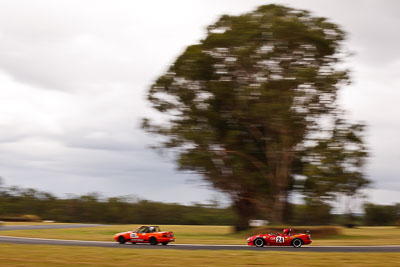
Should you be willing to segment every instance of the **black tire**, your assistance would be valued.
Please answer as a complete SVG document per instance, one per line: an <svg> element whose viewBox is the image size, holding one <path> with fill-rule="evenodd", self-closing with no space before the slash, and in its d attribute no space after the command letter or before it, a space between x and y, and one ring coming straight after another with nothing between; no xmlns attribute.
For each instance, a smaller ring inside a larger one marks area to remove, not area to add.
<svg viewBox="0 0 400 267"><path fill-rule="evenodd" d="M150 245L157 245L158 244L158 240L154 237L151 237L149 240Z"/></svg>
<svg viewBox="0 0 400 267"><path fill-rule="evenodd" d="M253 242L254 246L257 247L263 247L265 244L265 240L262 238L256 238Z"/></svg>
<svg viewBox="0 0 400 267"><path fill-rule="evenodd" d="M136 244L136 242L131 242L132 244Z"/></svg>
<svg viewBox="0 0 400 267"><path fill-rule="evenodd" d="M162 245L166 245L170 242L162 242Z"/></svg>
<svg viewBox="0 0 400 267"><path fill-rule="evenodd" d="M303 242L301 239L297 238L293 240L292 239L291 245L292 243L292 246L296 248L300 248L302 246Z"/></svg>
<svg viewBox="0 0 400 267"><path fill-rule="evenodd" d="M121 244L125 244L126 242L125 238L123 236L119 236L118 238L118 242Z"/></svg>

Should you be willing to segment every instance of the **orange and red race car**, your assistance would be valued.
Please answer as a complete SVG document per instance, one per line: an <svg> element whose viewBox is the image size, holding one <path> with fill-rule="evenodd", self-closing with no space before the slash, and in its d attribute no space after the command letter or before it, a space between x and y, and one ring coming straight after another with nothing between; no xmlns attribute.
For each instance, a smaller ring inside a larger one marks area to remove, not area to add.
<svg viewBox="0 0 400 267"><path fill-rule="evenodd" d="M175 242L173 232L169 231L161 231L160 226L141 226L134 230L126 232L118 233L114 235L114 239L121 244L128 242L134 243L148 243L152 245L156 245L159 243L166 246L170 242Z"/></svg>
<svg viewBox="0 0 400 267"><path fill-rule="evenodd" d="M302 246L302 245L306 245L311 243L311 236L309 232L298 234L294 232L292 228L284 229L283 233L271 234L261 234L249 237L247 240L248 245L251 246L262 247L266 245L269 246L292 246L298 248Z"/></svg>

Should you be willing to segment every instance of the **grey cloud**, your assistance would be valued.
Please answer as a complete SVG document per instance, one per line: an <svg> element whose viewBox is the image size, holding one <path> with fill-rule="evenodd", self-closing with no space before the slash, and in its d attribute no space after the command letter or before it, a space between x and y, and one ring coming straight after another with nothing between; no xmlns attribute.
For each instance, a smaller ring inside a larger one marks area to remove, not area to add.
<svg viewBox="0 0 400 267"><path fill-rule="evenodd" d="M157 1L153 0L137 2L123 1L13 1L0 1L0 129L0 176L6 177L6 183L33 187L61 194L99 191L111 196L134 194L153 200L188 203L208 199L213 193L198 176L186 173L177 173L171 155L160 156L148 147L158 140L137 129L142 116L157 117L144 98L148 87L188 45L195 43L204 37L206 26L215 21L222 13L241 14L267 2L263 0L234 1L230 0ZM293 0L288 4L297 8L311 9L316 15L329 17L331 21L338 23L350 34L346 46L357 54L348 59L348 66L353 69L354 84L342 90L342 104L349 111L351 119L364 121L369 125L367 138L373 154L366 169L376 189L399 189L397 162L400 156L394 148L399 146L400 127L398 120L400 112L396 102L399 98L400 38L398 33L400 1L345 1ZM143 184L157 184L162 188L153 190ZM2 77L4 73L10 74L15 80ZM383 200L385 194L381 194L379 200ZM288 1L274 1L281 4Z"/></svg>

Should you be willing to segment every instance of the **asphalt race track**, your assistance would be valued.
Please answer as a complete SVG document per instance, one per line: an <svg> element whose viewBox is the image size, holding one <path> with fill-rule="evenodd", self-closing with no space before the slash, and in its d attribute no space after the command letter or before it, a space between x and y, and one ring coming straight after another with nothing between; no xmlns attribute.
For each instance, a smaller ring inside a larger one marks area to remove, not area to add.
<svg viewBox="0 0 400 267"><path fill-rule="evenodd" d="M144 244L135 244L135 245L128 243L123 245L116 242L92 241L68 240L34 238L4 236L0 235L0 243L26 244L35 245L54 245L77 246L103 247L110 248L148 249L168 249L191 250L238 250L261 251L286 251L297 252L400 252L400 245L380 246L304 246L300 248L286 247L262 247L264 248L249 247L245 245L211 245L189 244L174 244L172 243L166 246L159 245L155 246ZM102 225L75 224L73 225L52 225L30 226L6 226L0 227L0 230L52 229L73 228L100 226Z"/></svg>

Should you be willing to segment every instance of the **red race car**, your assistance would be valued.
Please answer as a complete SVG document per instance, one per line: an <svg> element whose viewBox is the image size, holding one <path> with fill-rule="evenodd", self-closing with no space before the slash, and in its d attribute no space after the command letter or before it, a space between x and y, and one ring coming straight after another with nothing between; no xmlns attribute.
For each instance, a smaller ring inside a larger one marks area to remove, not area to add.
<svg viewBox="0 0 400 267"><path fill-rule="evenodd" d="M156 245L159 243L166 246L170 242L175 242L173 232L167 231L161 231L159 226L141 226L134 230L126 232L118 233L114 235L114 239L121 244L125 244L127 242L131 242L132 244L139 243L148 243L152 245Z"/></svg>
<svg viewBox="0 0 400 267"><path fill-rule="evenodd" d="M293 228L284 229L283 233L271 234L261 234L249 237L247 240L248 245L251 246L262 247L266 245L269 246L292 246L298 248L304 245L310 244L312 242L310 233L307 230L305 233L299 234L294 233Z"/></svg>

